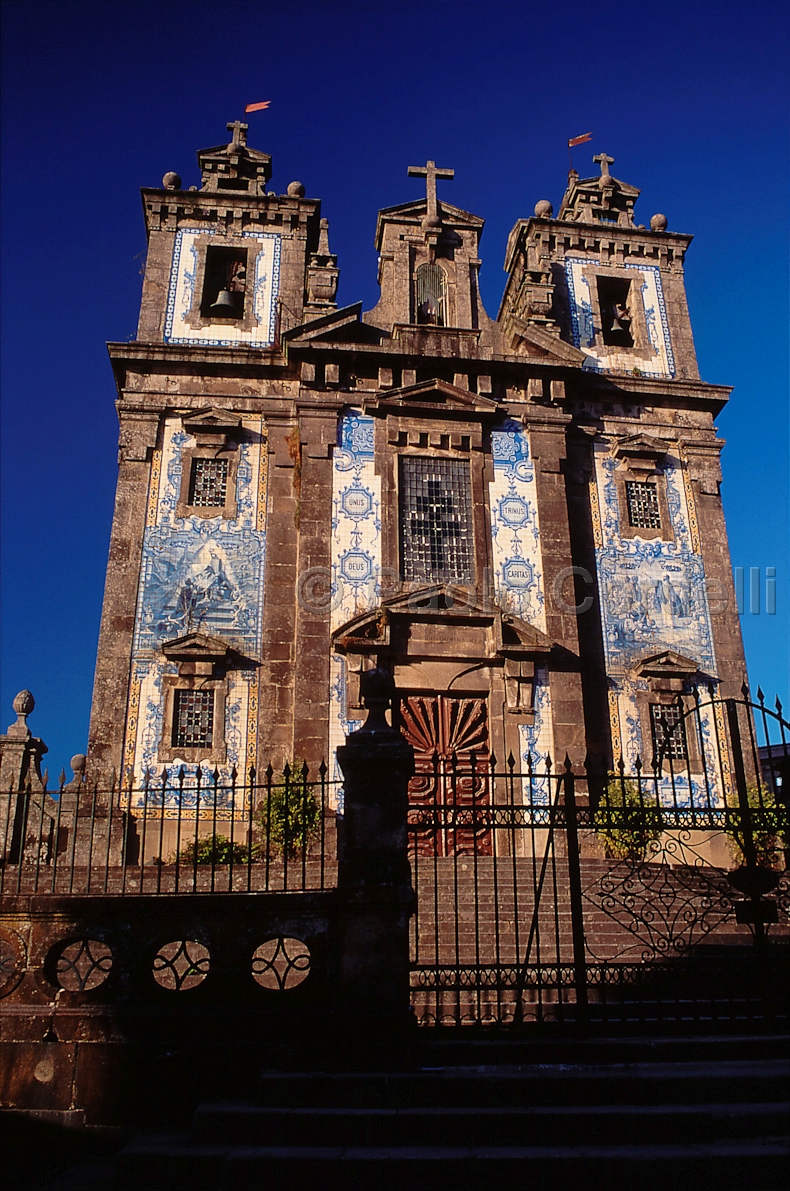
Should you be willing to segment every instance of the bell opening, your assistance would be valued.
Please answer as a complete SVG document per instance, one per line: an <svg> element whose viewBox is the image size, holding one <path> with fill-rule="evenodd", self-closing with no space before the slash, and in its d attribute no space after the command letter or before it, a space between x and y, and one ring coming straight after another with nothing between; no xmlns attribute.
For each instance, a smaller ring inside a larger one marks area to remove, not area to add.
<svg viewBox="0 0 790 1191"><path fill-rule="evenodd" d="M246 292L247 254L243 249L212 247L207 249L201 315L206 318L215 319L219 318L237 320L243 318Z"/></svg>

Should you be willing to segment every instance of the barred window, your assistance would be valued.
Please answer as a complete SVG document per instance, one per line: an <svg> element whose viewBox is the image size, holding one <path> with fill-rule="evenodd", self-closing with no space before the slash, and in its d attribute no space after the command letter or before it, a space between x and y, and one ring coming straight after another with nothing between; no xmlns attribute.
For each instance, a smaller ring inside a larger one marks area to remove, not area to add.
<svg viewBox="0 0 790 1191"><path fill-rule="evenodd" d="M440 458L421 458L405 456L401 458L401 500L400 517L402 573L404 580L474 582L473 539L469 466L466 461Z"/></svg>
<svg viewBox="0 0 790 1191"><path fill-rule="evenodd" d="M651 704L650 709L654 754L664 760L687 760L686 740L681 708L677 705Z"/></svg>
<svg viewBox="0 0 790 1191"><path fill-rule="evenodd" d="M661 522L657 487L655 483L647 482L626 481L625 485L629 519L630 526L640 528L661 528Z"/></svg>
<svg viewBox="0 0 790 1191"><path fill-rule="evenodd" d="M416 271L416 300L417 322L423 324L442 326L447 325L446 292L446 280L444 270L437 264L427 263L419 266Z"/></svg>
<svg viewBox="0 0 790 1191"><path fill-rule="evenodd" d="M224 507L226 503L229 468L229 460L198 457L192 459L189 491L189 504L198 507Z"/></svg>
<svg viewBox="0 0 790 1191"><path fill-rule="evenodd" d="M214 691L210 690L175 690L174 695L174 705L172 743L173 747L200 747L211 748L213 743Z"/></svg>

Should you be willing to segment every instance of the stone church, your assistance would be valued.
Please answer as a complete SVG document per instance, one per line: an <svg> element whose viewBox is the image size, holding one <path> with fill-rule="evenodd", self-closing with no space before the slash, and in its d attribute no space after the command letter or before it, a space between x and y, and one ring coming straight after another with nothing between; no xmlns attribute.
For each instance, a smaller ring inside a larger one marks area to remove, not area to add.
<svg viewBox="0 0 790 1191"><path fill-rule="evenodd" d="M401 702L394 713L422 765L433 757L512 756L520 768L569 756L575 764L649 764L660 735L692 773L722 729L712 718L694 740L681 729L681 704L699 683L736 696L746 676L719 486L721 447L714 422L730 391L699 378L684 287L684 261L692 236L670 231L664 214L637 223L638 189L611 174L612 158L600 153L590 178L572 171L558 211L544 199L514 225L506 248L504 294L496 318L484 310L477 284L484 219L446 201L454 171L429 163L407 170L425 180L424 196L380 210L375 230L380 298L373 310L336 304L339 269L319 202L293 181L281 195L269 190L271 157L248 146L246 124L228 124L229 142L199 152L200 186L185 189L176 173L142 192L148 250L137 338L109 345L120 421L119 470L87 757L91 776L141 784L147 771L217 769L223 778L287 761L334 764L334 750L360 722L359 673L376 665L393 672Z"/></svg>

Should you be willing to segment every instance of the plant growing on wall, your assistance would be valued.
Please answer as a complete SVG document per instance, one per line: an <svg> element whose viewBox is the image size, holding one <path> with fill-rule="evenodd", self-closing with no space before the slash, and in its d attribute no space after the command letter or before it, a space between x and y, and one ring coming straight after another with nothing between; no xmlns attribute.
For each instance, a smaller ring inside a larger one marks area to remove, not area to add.
<svg viewBox="0 0 790 1191"><path fill-rule="evenodd" d="M652 843L659 839L664 826L659 806L648 802L649 796L636 780L610 774L603 796L594 817L596 835L603 845L608 857L619 860L636 861L644 860Z"/></svg>
<svg viewBox="0 0 790 1191"><path fill-rule="evenodd" d="M185 865L210 864L214 866L234 863L246 863L248 859L248 850L246 845L220 834L215 834L190 841L177 853L168 859L167 863L177 863ZM255 853L253 848L253 858Z"/></svg>
<svg viewBox="0 0 790 1191"><path fill-rule="evenodd" d="M755 848L757 864L760 868L773 869L781 866L783 844L780 833L779 808L774 794L764 786L760 786L755 782L748 782L746 788L748 805L752 813L752 836ZM734 863L741 865L746 863L745 837L740 814L736 814L735 821L728 815L728 844ZM727 800L729 810L738 812L740 806L737 793L733 793Z"/></svg>
<svg viewBox="0 0 790 1191"><path fill-rule="evenodd" d="M304 853L317 836L320 828L321 810L307 779L308 770L306 763L293 767L286 763L278 779L267 788L254 816L256 827L261 837L254 846L258 859L268 855L293 858Z"/></svg>

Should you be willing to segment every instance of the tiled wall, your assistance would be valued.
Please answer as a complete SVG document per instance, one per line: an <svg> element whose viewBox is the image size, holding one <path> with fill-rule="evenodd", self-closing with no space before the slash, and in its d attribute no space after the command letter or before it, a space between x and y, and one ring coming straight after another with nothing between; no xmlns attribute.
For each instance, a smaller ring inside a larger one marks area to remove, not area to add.
<svg viewBox="0 0 790 1191"><path fill-rule="evenodd" d="M541 630L546 631L545 605L540 547L540 532L534 467L530 459L526 433L518 422L508 421L492 432L492 451L495 477L489 488L495 599L504 610L513 613Z"/></svg>
<svg viewBox="0 0 790 1191"><path fill-rule="evenodd" d="M264 581L267 456L265 429L261 419L245 419L238 451L236 519L175 516L181 483L182 451L195 445L176 417L165 423L162 446L153 456L134 633L131 695L124 754L125 772L132 768L137 785L146 771L163 769L157 757L162 730L164 676L178 673L177 664L166 661L160 646L194 631L219 638L250 659L260 658ZM220 767L224 781L235 766L241 778L256 761L258 670L252 667L229 672L225 724L227 763ZM167 762L168 772L177 775L181 761ZM205 772L214 772L213 761L202 766ZM196 765L186 765L187 772L193 779Z"/></svg>

